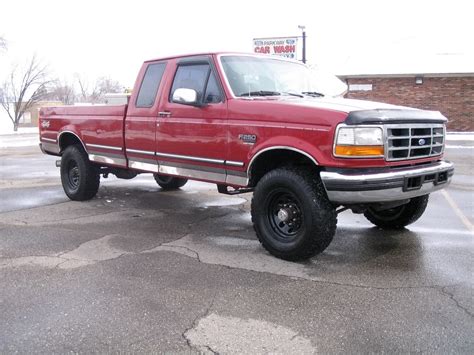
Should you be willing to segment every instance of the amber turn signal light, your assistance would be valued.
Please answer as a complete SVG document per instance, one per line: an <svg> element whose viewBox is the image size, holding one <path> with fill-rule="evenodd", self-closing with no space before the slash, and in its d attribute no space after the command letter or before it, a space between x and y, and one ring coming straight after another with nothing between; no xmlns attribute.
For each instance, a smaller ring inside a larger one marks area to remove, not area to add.
<svg viewBox="0 0 474 355"><path fill-rule="evenodd" d="M371 156L375 157L384 155L384 146L336 146L335 151L335 155L339 156L356 157L360 157Z"/></svg>

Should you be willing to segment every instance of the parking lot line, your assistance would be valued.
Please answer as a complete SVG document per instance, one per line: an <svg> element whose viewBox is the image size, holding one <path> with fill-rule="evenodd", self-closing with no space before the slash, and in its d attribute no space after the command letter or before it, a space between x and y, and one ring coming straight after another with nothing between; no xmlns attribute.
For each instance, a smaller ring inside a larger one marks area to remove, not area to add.
<svg viewBox="0 0 474 355"><path fill-rule="evenodd" d="M452 208L455 213L461 220L465 226L470 232L474 232L474 226L464 214L454 201L446 190L442 190L441 192L444 197Z"/></svg>
<svg viewBox="0 0 474 355"><path fill-rule="evenodd" d="M429 233L433 234L452 235L467 235L471 236L474 234L470 231L466 231L457 229L451 229L429 228L410 225L407 228L408 231L416 233ZM360 229L377 228L372 225L364 225L352 223L341 223L341 229L348 228L356 229Z"/></svg>

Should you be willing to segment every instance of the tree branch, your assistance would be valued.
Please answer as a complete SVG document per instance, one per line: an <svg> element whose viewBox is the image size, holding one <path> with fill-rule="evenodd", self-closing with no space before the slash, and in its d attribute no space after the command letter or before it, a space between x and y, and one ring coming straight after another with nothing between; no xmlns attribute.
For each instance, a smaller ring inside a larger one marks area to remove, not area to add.
<svg viewBox="0 0 474 355"><path fill-rule="evenodd" d="M15 130L18 125L21 118L28 109L45 97L47 91L45 86L49 85L50 81L46 80L47 72L47 67L40 64L34 54L21 76L21 80L17 82L16 75L19 67L13 67L9 76L9 80L4 82L2 88L1 105L8 115L13 124ZM11 111L10 106L13 106L13 114Z"/></svg>

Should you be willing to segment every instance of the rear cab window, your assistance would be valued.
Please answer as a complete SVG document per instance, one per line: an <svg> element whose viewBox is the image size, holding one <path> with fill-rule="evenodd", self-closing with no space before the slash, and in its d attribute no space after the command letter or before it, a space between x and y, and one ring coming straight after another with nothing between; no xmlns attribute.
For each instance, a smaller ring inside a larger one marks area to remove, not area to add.
<svg viewBox="0 0 474 355"><path fill-rule="evenodd" d="M136 102L136 108L148 108L154 105L160 83L166 66L166 62L161 62L159 63L155 63L148 65L147 69L140 87Z"/></svg>

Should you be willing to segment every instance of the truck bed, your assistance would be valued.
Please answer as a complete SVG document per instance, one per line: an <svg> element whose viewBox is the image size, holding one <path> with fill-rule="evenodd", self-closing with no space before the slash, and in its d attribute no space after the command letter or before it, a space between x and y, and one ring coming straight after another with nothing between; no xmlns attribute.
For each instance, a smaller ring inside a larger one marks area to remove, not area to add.
<svg viewBox="0 0 474 355"><path fill-rule="evenodd" d="M66 116L95 116L99 117L108 116L116 116L125 117L127 105L110 106L108 105L90 105L86 106L67 106L49 107L45 107L41 109L41 116L47 118Z"/></svg>
<svg viewBox="0 0 474 355"><path fill-rule="evenodd" d="M126 161L124 149L124 121L126 116L128 105L108 106L90 105L92 106L76 106L46 107L41 109L40 114L40 139L44 150L54 154L60 154L59 150L63 144L64 139L70 139L73 134L84 145L84 149L90 154L92 159L96 155L105 156L109 156L119 163L113 165L126 166Z"/></svg>

